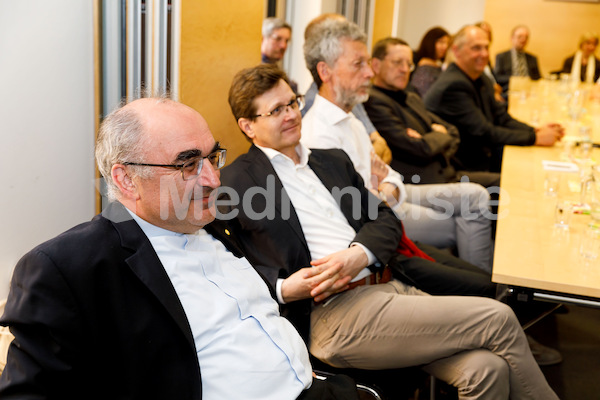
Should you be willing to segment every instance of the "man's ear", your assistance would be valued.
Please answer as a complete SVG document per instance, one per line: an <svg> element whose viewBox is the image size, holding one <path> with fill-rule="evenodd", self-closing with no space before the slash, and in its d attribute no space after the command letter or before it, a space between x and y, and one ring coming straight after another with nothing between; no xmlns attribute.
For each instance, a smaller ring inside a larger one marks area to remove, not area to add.
<svg viewBox="0 0 600 400"><path fill-rule="evenodd" d="M129 199L136 200L139 196L137 188L130 175L129 175L125 166L121 164L114 164L111 170L111 176L113 181L118 188L124 198Z"/></svg>
<svg viewBox="0 0 600 400"><path fill-rule="evenodd" d="M242 117L238 119L238 125L243 132L252 140L255 136L253 128L252 120L251 119Z"/></svg>
<svg viewBox="0 0 600 400"><path fill-rule="evenodd" d="M323 61L319 61L316 67L318 74L321 79L322 82L329 82L329 81L331 77L332 73L331 69L329 65Z"/></svg>
<svg viewBox="0 0 600 400"><path fill-rule="evenodd" d="M379 74L382 60L374 57L371 60L371 67L375 75L377 75Z"/></svg>

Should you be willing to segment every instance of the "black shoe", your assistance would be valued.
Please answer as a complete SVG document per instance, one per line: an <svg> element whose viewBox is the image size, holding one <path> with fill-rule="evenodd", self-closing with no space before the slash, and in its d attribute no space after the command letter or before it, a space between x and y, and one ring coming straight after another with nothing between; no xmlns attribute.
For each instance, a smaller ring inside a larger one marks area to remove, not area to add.
<svg viewBox="0 0 600 400"><path fill-rule="evenodd" d="M554 365L558 364L562 362L562 357L559 351L543 345L533 339L530 335L526 334L527 339L532 353L538 365L543 366L547 366Z"/></svg>

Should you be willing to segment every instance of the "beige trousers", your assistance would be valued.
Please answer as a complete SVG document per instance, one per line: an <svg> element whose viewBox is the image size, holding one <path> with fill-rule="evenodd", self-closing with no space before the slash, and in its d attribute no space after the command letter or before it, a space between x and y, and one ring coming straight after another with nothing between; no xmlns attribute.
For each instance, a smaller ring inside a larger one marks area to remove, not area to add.
<svg viewBox="0 0 600 400"><path fill-rule="evenodd" d="M558 398L549 385L530 352L526 337L513 312L508 306L493 299L467 296L432 296L395 280L386 284L359 287L341 294L313 309L311 316L310 352L319 359L338 368L383 369L422 366L425 371L458 388L459 399L531 399L550 400Z"/></svg>

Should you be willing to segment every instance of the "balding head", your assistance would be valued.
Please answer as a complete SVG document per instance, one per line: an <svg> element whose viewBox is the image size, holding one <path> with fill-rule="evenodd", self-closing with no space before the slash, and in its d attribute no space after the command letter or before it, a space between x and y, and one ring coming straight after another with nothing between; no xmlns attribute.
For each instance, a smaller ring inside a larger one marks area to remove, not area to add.
<svg viewBox="0 0 600 400"><path fill-rule="evenodd" d="M164 98L142 98L123 106L109 114L102 123L97 142L96 155L98 166L109 189L109 197L120 201L124 206L144 220L158 227L180 233L190 233L196 231L214 219L214 192L220 184L218 169L224 164L224 152L220 151L203 117L193 109L180 103Z"/></svg>
<svg viewBox="0 0 600 400"><path fill-rule="evenodd" d="M470 25L462 28L456 35L453 42L452 49L455 56L455 62L459 68L473 80L479 78L482 74L489 61L489 41L488 34L482 29L474 25Z"/></svg>

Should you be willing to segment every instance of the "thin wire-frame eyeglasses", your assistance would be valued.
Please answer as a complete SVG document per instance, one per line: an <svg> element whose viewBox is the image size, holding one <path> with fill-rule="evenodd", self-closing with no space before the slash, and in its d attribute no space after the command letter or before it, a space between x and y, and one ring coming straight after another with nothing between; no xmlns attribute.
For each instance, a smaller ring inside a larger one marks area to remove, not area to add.
<svg viewBox="0 0 600 400"><path fill-rule="evenodd" d="M200 175L203 165L204 160L207 159L215 170L219 170L224 166L226 158L226 149L218 149L204 157L195 158L187 161L182 164L154 164L144 163L124 162L123 165L157 167L177 169L180 169L182 178L185 181L192 180L196 178Z"/></svg>
<svg viewBox="0 0 600 400"><path fill-rule="evenodd" d="M303 95L298 95L286 105L281 105L277 107L271 111L267 113L254 115L250 118L267 117L272 116L276 118L283 114L285 110L287 112L288 107L296 111L300 111L304 108L305 104Z"/></svg>

